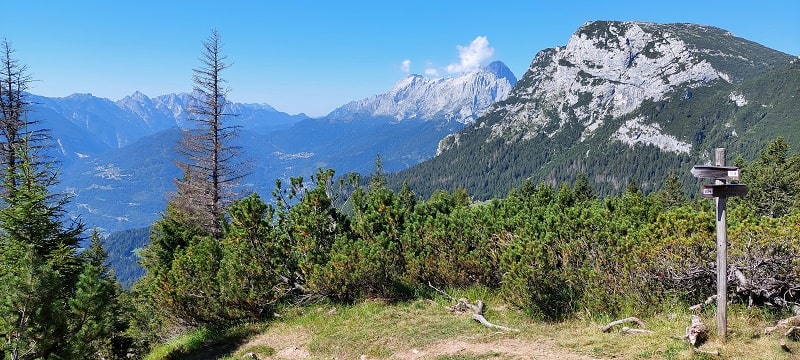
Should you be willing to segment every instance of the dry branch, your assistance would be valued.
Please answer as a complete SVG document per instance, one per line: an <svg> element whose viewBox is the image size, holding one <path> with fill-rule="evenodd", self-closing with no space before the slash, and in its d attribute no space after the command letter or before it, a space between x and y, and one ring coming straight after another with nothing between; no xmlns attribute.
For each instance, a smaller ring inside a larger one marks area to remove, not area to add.
<svg viewBox="0 0 800 360"><path fill-rule="evenodd" d="M781 338L779 341L780 346L782 350L786 352L791 353L791 349L788 346L786 342L785 338Z"/></svg>
<svg viewBox="0 0 800 360"><path fill-rule="evenodd" d="M471 304L466 298L461 298L458 302L454 307L454 310L463 311L465 309L469 309L473 311L472 319L477 321L483 325L490 328L495 328L504 331L514 331L518 332L518 329L511 328L499 325L494 324L485 319L483 315L484 310L485 306L481 300L478 300L475 305Z"/></svg>
<svg viewBox="0 0 800 360"><path fill-rule="evenodd" d="M615 326L626 323L631 322L638 324L640 327L645 328L646 324L641 320L635 317L630 317L623 319L614 321L608 324L602 328L602 332L608 332Z"/></svg>
<svg viewBox="0 0 800 360"><path fill-rule="evenodd" d="M800 326L800 315L796 315L788 318L777 321L775 326L765 328L764 333L765 335L770 334L775 331L779 329L789 328L796 327Z"/></svg>
<svg viewBox="0 0 800 360"><path fill-rule="evenodd" d="M796 326L792 326L784 333L785 338L797 339L795 338L800 337L800 327Z"/></svg>
<svg viewBox="0 0 800 360"><path fill-rule="evenodd" d="M629 334L653 334L654 332L655 331L644 329L638 329L626 327L624 327L620 330L624 333Z"/></svg>
<svg viewBox="0 0 800 360"><path fill-rule="evenodd" d="M449 294L439 289L432 285L432 284L429 280L428 284L432 289L446 297L448 299L452 301L454 299Z"/></svg>
<svg viewBox="0 0 800 360"><path fill-rule="evenodd" d="M701 309L702 311L702 307L706 306L712 303L717 299L717 295L713 295L711 296L710 296L702 303L697 304L690 307L689 310L696 312L700 312Z"/></svg>
<svg viewBox="0 0 800 360"><path fill-rule="evenodd" d="M692 315L692 320L691 325L686 328L685 338L692 346L697 347L701 345L707 340L707 328L698 315Z"/></svg>
<svg viewBox="0 0 800 360"><path fill-rule="evenodd" d="M495 328L504 331L513 331L517 332L520 330L499 325L494 324L485 319L483 314L484 312L485 305L482 300L477 300L476 304L472 304L467 298L460 298L450 309L451 311L461 313L467 312L468 310L473 312L472 317L473 320L477 321L483 325L490 328ZM447 298L453 300L452 296L434 286L429 281L428 285L434 290Z"/></svg>

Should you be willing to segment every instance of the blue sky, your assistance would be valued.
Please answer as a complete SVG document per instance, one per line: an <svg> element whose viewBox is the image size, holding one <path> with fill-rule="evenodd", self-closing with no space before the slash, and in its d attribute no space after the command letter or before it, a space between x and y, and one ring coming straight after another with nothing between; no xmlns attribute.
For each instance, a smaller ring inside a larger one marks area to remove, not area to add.
<svg viewBox="0 0 800 360"><path fill-rule="evenodd" d="M462 69L500 59L520 78L538 51L565 44L576 29L587 20L632 20L664 23L688 22L721 27L739 36L787 53L800 56L800 1L576 1L379 1L309 1L305 0L261 1L149 1L105 0L101 1L1 0L0 37L9 39L16 50L15 55L38 81L32 84L32 93L59 98L77 92L117 100L138 90L152 97L168 93L190 91L193 68L198 67L201 43L215 27L221 34L225 53L234 65L222 75L229 82L231 101L266 103L291 114L303 112L313 116L321 116L350 101L385 92L408 73L426 73L449 76Z"/></svg>

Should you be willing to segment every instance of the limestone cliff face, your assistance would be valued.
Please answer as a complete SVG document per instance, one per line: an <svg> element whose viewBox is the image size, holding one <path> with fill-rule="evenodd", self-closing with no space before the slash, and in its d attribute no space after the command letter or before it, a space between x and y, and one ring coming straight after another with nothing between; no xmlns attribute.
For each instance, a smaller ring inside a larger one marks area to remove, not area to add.
<svg viewBox="0 0 800 360"><path fill-rule="evenodd" d="M609 117L616 118L630 113L640 107L644 100L660 101L672 91L684 91L718 79L729 79L728 75L713 67L710 62L700 56L696 48L670 32L666 27L646 23L590 22L581 27L570 38L566 46L542 51L536 56L517 93L517 99L523 100L507 106L505 120L493 127L493 136L500 136L508 132L523 132L523 138L527 138L538 131L541 125L552 121L555 116L560 123L579 122L585 127L582 138L590 136Z"/></svg>
<svg viewBox="0 0 800 360"><path fill-rule="evenodd" d="M541 50L533 60L528 70L506 101L494 105L488 112L487 121L479 120L478 127L489 126L491 130L489 140L523 141L531 139L543 133L552 139L567 126L581 128L580 143L590 138L611 119L619 119L635 112L647 101L654 102L662 101L677 94L690 98L694 89L723 82L734 83L763 69L775 52L763 51L768 55L752 57L762 46L734 36L728 32L717 28L691 24L658 24L639 22L594 21L585 23L569 39L565 46ZM658 124L650 124L646 118L635 116L621 124L611 139L628 144L649 144L674 153L690 153L692 146L689 139L682 139L664 132ZM458 134L454 134L440 142L439 153L459 144Z"/></svg>

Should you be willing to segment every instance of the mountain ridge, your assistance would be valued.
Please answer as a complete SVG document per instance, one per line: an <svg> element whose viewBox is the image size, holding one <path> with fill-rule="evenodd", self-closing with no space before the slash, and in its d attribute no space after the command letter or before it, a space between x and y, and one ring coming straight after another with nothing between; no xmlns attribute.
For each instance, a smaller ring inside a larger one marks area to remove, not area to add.
<svg viewBox="0 0 800 360"><path fill-rule="evenodd" d="M462 120L471 117L508 92L514 75L499 61L484 70L445 79L418 79L418 88L402 79L397 83L405 85L374 96L407 103L394 109L398 112L381 115L348 113L344 118L317 118L283 113L266 104L229 103L226 112L238 114L225 120L228 126L239 126L240 134L234 145L241 148L245 158L253 164L253 174L242 181L243 192L271 193L276 179L313 175L318 168L333 168L340 172L371 172L376 155L380 154L388 171L407 168L434 155L437 144L442 137L463 127L464 123L457 121L452 109L465 109ZM53 134L59 146L58 153L63 163L61 188L74 197L68 207L71 214L106 232L149 226L166 206L166 194L171 192L173 179L181 176L173 163L180 130L195 126L186 119L191 96L187 93L161 95L152 98L138 91L115 102L85 94L78 94L63 98L37 98L36 112L47 116L47 124L59 127ZM98 142L80 142L81 134ZM408 116L412 112L427 116ZM450 91L458 91L456 95L446 95Z"/></svg>
<svg viewBox="0 0 800 360"><path fill-rule="evenodd" d="M505 94L513 74L500 62L487 65L479 72L463 74L461 79L432 79L411 75L400 80L387 92L343 105L329 117L311 118L280 113L266 104L232 104L241 115L231 120L242 127L241 145L250 158L255 158L253 175L245 181L245 191L270 192L275 179L311 175L319 168L333 168L340 174L348 172L371 173L376 155L380 155L386 171L399 173L390 176L395 187L405 179L420 196L427 196L436 188L466 188L477 200L501 195L524 179L557 183L571 180L579 171L590 175L599 193L613 193L634 179L646 192L656 189L666 172L707 161L711 146L728 146L733 154L750 155L773 134L782 133L775 126L796 127L797 102L788 97L796 91L796 65L786 65L796 58L736 37L722 29L696 25L613 22L588 22L571 34L566 45L539 51L523 77ZM114 118L81 114L77 105L92 99L90 95L77 95L67 100L68 106L44 106L41 113L56 119L58 152L72 156L65 162L63 188L75 195L75 214L109 231L147 226L165 206L164 193L178 173L169 163L175 145L158 143L176 138L179 127L191 126L184 121L189 94L169 94L150 98L138 91L118 101L100 100L93 106ZM136 177L158 179L138 181L147 192L138 188L116 195L123 183ZM481 85L480 96L495 96L492 101L477 100L473 85ZM789 134L789 144L800 144L800 129ZM434 93L453 88L456 95L437 98ZM269 122L258 116L282 114L279 119ZM130 131L120 131L128 123L134 124ZM89 129L86 124L99 124L97 129Z"/></svg>
<svg viewBox="0 0 800 360"><path fill-rule="evenodd" d="M775 82L761 82L760 90L748 92L743 86L787 67L795 57L734 36L723 29L692 24L659 24L638 22L597 21L585 23L571 35L566 45L540 51L507 99L494 104L474 124L441 140L435 158L397 174L394 183L407 179L412 188L425 196L438 186L449 189L465 188L479 200L501 195L525 179L555 183L570 181L580 172L588 173L601 193L614 193L631 181L636 181L646 191L656 190L669 171L679 173L687 186L695 183L680 169L694 162L706 163L713 147L729 147L733 153L752 158L755 148L768 142L763 134L750 131L757 124L767 124L783 116L768 109L778 108L796 120L786 123L800 133L798 102L784 96L779 104L759 95L759 91L771 91ZM792 146L800 145L798 135L790 136ZM787 70L788 79L797 79L797 73ZM744 133L751 137L747 142L740 139ZM791 94L798 91L791 86L786 89Z"/></svg>
<svg viewBox="0 0 800 360"><path fill-rule="evenodd" d="M468 72L459 76L443 78L431 78L416 74L409 75L396 83L389 91L360 100L352 101L332 111L325 118L334 120L347 121L361 117L391 117L398 121L405 119L437 120L454 121L464 124L472 123L490 105L499 100L505 99L518 80L502 61L496 61L475 71ZM447 94L445 98L436 98L435 95Z"/></svg>

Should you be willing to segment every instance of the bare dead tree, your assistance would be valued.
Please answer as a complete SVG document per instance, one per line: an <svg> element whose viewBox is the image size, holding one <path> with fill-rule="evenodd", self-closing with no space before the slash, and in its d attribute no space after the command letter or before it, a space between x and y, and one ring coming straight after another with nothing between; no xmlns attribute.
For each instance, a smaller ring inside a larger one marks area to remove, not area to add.
<svg viewBox="0 0 800 360"><path fill-rule="evenodd" d="M39 121L32 119L29 115L32 104L27 97L27 92L29 85L33 80L26 65L20 63L14 56L15 51L10 40L4 39L0 45L0 163L0 178L2 182L0 194L11 194L19 187L21 182L27 182L30 187L33 181L46 187L57 183L56 172L52 170L56 163L54 159L46 155L46 150L49 146L49 130L39 127ZM41 170L26 176L18 176L19 165L24 161Z"/></svg>
<svg viewBox="0 0 800 360"><path fill-rule="evenodd" d="M15 175L19 159L18 152L19 145L26 136L25 131L25 114L28 110L28 104L24 97L25 92L31 79L27 72L27 67L21 64L13 57L14 49L8 40L4 39L0 47L0 132L3 136L0 140L0 152L3 166L2 170L6 188L15 188Z"/></svg>
<svg viewBox="0 0 800 360"><path fill-rule="evenodd" d="M221 72L230 66L221 52L222 45L219 33L214 29L211 34L203 43L203 48L200 59L201 63L200 67L194 69L192 101L187 111L189 120L195 127L184 130L178 151L186 161L178 161L177 165L183 171L184 177L175 181L178 192L175 199L180 207L188 212L201 228L218 239L222 234L222 221L225 211L236 195L235 188L239 180L246 175L243 161L238 163L239 148L231 145L232 139L238 135L238 127L225 124L225 120L236 115L228 112L227 96L229 89L225 86L226 82L221 76Z"/></svg>

